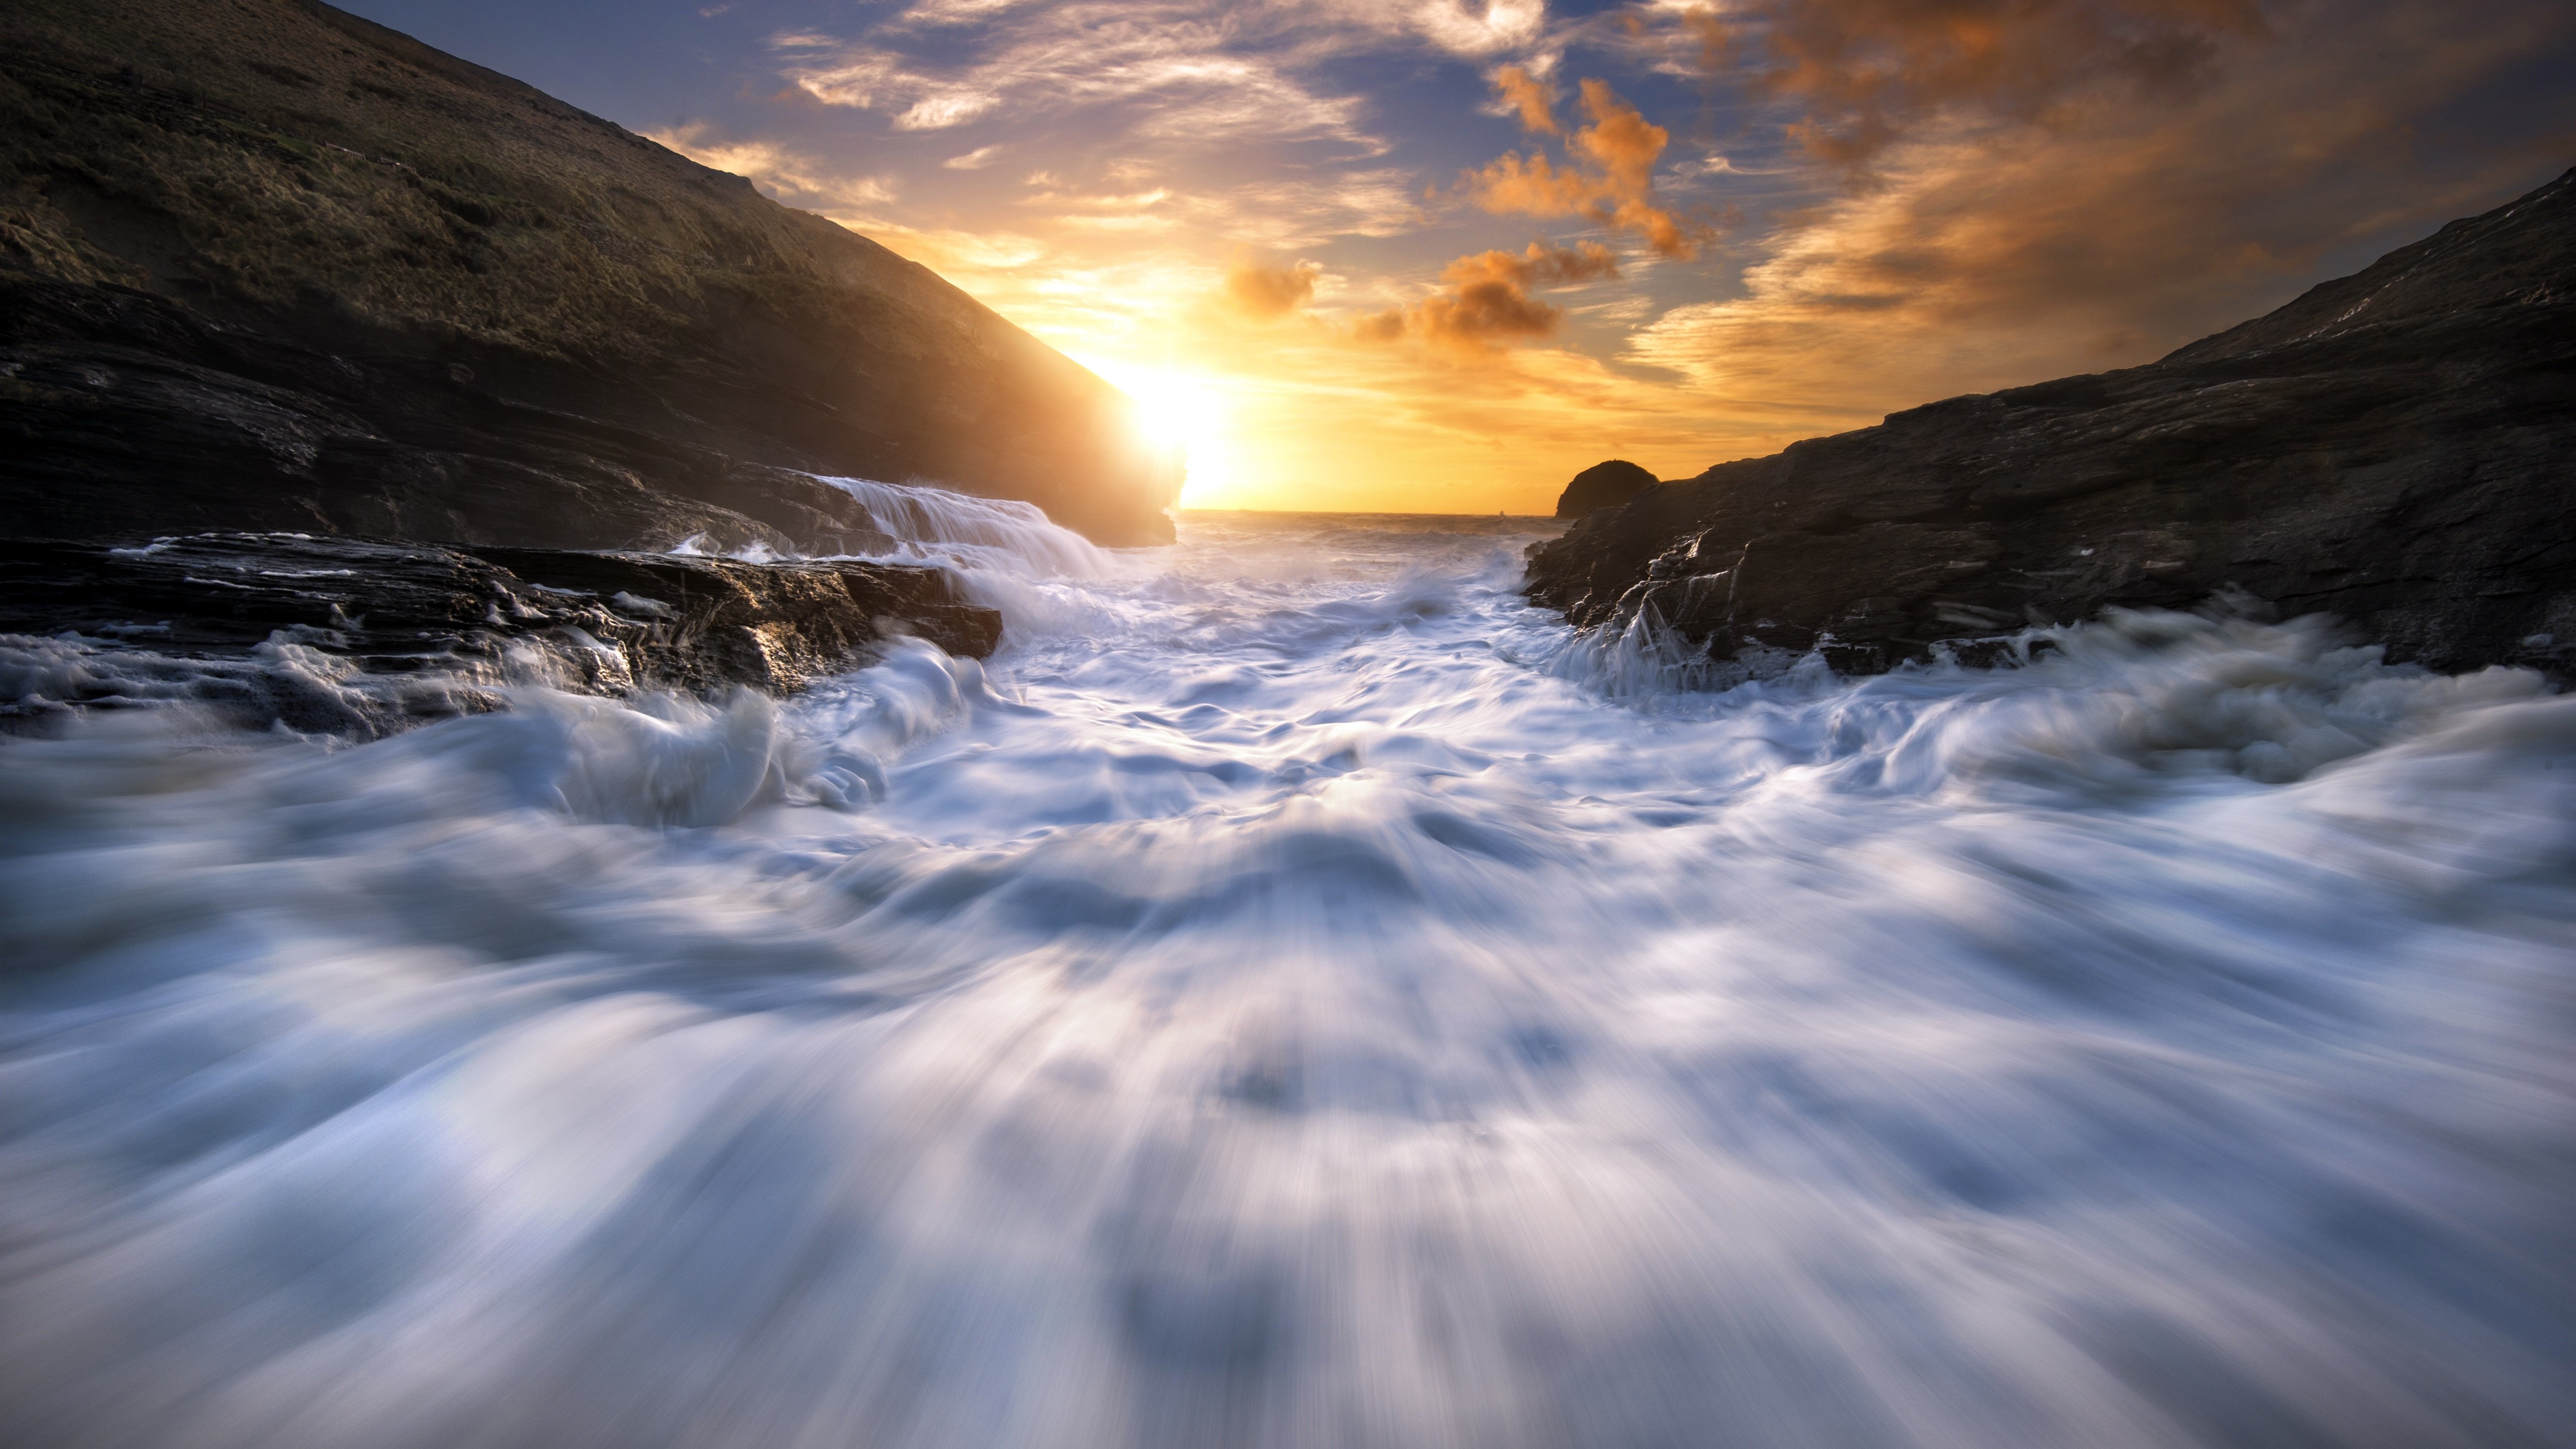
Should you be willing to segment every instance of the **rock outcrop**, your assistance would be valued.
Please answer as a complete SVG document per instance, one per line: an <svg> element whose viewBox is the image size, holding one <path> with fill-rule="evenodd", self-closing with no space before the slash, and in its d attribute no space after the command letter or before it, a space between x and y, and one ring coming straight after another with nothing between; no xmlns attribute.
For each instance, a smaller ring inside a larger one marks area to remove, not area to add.
<svg viewBox="0 0 2576 1449"><path fill-rule="evenodd" d="M713 558L497 547L459 548L297 535L236 533L165 538L132 548L52 541L0 542L0 721L24 728L67 710L190 700L253 729L278 721L302 732L376 736L429 718L494 707L501 683L536 682L597 694L652 688L706 692L738 684L781 694L864 661L896 635L920 635L954 654L983 657L999 642L1000 616L959 599L951 575L934 568L839 561L755 565Z"/></svg>
<svg viewBox="0 0 2576 1449"><path fill-rule="evenodd" d="M1563 519L1579 518L1599 509L1625 505L1645 490L1656 486L1659 480L1645 468L1625 460L1608 460L1578 472L1560 495L1554 516Z"/></svg>
<svg viewBox="0 0 2576 1449"><path fill-rule="evenodd" d="M1055 521L1111 544L1167 541L1179 460L1142 440L1124 395L911 261L546 95L311 0L13 0L0 19L0 537L120 538L202 530L290 530L570 548L666 548L688 537L827 553L871 527L863 508L805 473L911 480L1040 504Z"/></svg>
<svg viewBox="0 0 2576 1449"><path fill-rule="evenodd" d="M1843 673L1877 672L1951 642L2090 617L2109 607L2192 608L2217 598L2242 608L2341 615L2355 636L2438 670L2517 662L2564 674L2576 652L2576 171L2504 207L2458 223L2267 315L2140 367L1939 402L1890 416L1878 427L1799 443L1772 457L1727 463L1587 518L1532 552L1528 595L1586 627L1623 623L1647 611L1747 673L1817 649Z"/></svg>

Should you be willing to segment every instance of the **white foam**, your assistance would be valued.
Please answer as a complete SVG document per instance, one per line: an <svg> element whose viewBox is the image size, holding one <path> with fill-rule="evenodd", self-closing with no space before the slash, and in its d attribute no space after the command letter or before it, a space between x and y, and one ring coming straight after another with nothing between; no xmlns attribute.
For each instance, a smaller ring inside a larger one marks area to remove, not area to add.
<svg viewBox="0 0 2576 1449"><path fill-rule="evenodd" d="M1077 534L1052 523L1036 505L1014 500L983 498L921 485L893 485L860 478L817 475L819 480L859 500L878 529L924 553L1036 576L1093 577L1107 571L1108 555Z"/></svg>
<svg viewBox="0 0 2576 1449"><path fill-rule="evenodd" d="M2576 705L2513 670L2448 679L2394 666L2319 629L2155 614L2057 634L2028 669L1917 668L1855 684L1806 667L1720 691L1671 692L1694 666L1668 634L1575 665L1565 626L1522 602L1510 524L1231 516L1191 519L1180 548L1065 567L995 532L956 567L1019 590L1004 651L981 666L915 643L792 702L605 701L499 685L512 707L353 748L128 719L0 745L0 906L10 978L0 1017L0 1418L33 1443L283 1446L582 1445L2547 1444L2576 1410L2560 1361L2576 1322L2565 1248L2576 1120L2566 924L2576 917ZM8 641L0 662L33 691L91 688L104 656L68 642Z"/></svg>

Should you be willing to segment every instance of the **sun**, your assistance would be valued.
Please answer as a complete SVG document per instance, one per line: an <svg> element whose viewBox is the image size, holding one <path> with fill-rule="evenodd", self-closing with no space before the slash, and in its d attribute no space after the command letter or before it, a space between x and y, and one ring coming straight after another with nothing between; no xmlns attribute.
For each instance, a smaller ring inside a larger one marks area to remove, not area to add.
<svg viewBox="0 0 2576 1449"><path fill-rule="evenodd" d="M1136 402L1136 422L1150 444L1183 448L1186 460L1186 480L1177 507L1224 507L1237 481L1228 426L1234 407L1225 387L1203 374L1076 354L1076 360L1115 385Z"/></svg>

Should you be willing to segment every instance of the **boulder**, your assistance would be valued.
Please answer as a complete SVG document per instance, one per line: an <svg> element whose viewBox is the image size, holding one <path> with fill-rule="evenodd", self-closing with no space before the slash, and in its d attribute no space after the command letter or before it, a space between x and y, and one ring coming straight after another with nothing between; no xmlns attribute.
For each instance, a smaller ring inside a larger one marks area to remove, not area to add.
<svg viewBox="0 0 2576 1449"><path fill-rule="evenodd" d="M1562 493L1556 507L1555 518L1576 519L1599 509L1624 505L1659 482L1654 475L1638 465L1624 460L1608 460L1583 470L1574 476Z"/></svg>

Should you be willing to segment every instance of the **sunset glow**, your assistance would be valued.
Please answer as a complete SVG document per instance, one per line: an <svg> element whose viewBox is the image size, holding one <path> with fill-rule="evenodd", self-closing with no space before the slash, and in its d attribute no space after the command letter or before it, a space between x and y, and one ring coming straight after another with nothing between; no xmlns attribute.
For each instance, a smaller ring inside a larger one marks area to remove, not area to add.
<svg viewBox="0 0 2576 1449"><path fill-rule="evenodd" d="M2308 1449L2576 1448L2576 1012L2576 3L2531 0L14 0L0 7L0 587L0 1422L24 1449Z"/></svg>
<svg viewBox="0 0 2576 1449"><path fill-rule="evenodd" d="M1817 3L1234 5L1202 0L1002 6L923 0L906 8L716 7L584 39L674 72L624 102L595 54L576 68L524 27L501 32L524 56L460 45L910 257L1135 394L1157 429L1190 449L1188 506L1545 513L1573 471L1616 455L1673 478L1944 396L2147 361L2551 172L2576 106L2544 77L2576 31L2564 8L2479 0L2429 29L2406 7L2344 0L2278 13L2251 3L2061 3L1974 13ZM452 9L387 1L382 16L434 40L461 41Z"/></svg>
<svg viewBox="0 0 2576 1449"><path fill-rule="evenodd" d="M1127 393L1136 402L1138 422L1151 444L1182 449L1188 461L1188 475L1180 507L1236 507L1241 474L1231 430L1236 404L1218 381L1201 374L1134 364L1122 359L1073 353L1074 358Z"/></svg>

